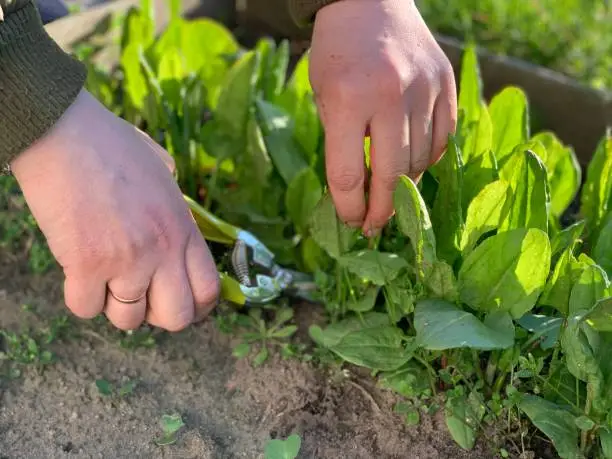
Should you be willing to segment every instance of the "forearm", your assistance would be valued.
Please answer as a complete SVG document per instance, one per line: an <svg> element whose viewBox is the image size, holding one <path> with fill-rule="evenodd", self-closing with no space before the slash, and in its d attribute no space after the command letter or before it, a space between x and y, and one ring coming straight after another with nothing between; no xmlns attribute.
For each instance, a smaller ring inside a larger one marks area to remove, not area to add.
<svg viewBox="0 0 612 459"><path fill-rule="evenodd" d="M35 5L32 0L0 0L3 16L0 22L0 167L5 165L43 136L61 117L76 98L84 84L86 76L85 67L62 50L46 33Z"/></svg>

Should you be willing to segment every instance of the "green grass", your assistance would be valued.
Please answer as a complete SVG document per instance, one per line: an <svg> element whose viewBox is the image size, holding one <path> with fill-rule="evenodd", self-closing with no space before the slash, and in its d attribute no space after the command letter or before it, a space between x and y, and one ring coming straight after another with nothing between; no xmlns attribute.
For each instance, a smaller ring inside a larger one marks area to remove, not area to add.
<svg viewBox="0 0 612 459"><path fill-rule="evenodd" d="M494 52L523 59L561 72L593 87L612 89L612 4L606 0L460 0L456 1L438 0L417 0L417 4L429 27L435 32L462 39L472 39Z"/></svg>

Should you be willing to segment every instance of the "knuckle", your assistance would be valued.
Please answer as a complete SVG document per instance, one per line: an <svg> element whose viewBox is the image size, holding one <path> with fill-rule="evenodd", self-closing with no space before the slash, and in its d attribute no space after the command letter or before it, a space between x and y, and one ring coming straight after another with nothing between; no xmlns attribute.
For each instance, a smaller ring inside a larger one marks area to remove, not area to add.
<svg viewBox="0 0 612 459"><path fill-rule="evenodd" d="M358 82L353 78L344 73L340 73L329 78L322 85L320 94L321 93L322 98L329 100L333 100L335 104L345 107L350 107L356 105L360 99L360 88Z"/></svg>
<svg viewBox="0 0 612 459"><path fill-rule="evenodd" d="M401 74L396 65L390 63L383 64L377 77L378 82L377 83L381 95L388 98L395 98L401 96L405 85L404 82L405 78Z"/></svg>
<svg viewBox="0 0 612 459"><path fill-rule="evenodd" d="M363 174L346 170L331 170L328 175L328 180L331 188L338 192L350 192L358 190L363 186L364 178Z"/></svg>
<svg viewBox="0 0 612 459"><path fill-rule="evenodd" d="M375 180L380 187L386 191L394 191L399 178L404 172L398 169L394 169L390 168L385 170L379 171L373 176L373 180Z"/></svg>
<svg viewBox="0 0 612 459"><path fill-rule="evenodd" d="M417 172L423 172L429 167L430 163L429 157L424 155L419 155L411 160L411 164L410 168L412 173Z"/></svg>

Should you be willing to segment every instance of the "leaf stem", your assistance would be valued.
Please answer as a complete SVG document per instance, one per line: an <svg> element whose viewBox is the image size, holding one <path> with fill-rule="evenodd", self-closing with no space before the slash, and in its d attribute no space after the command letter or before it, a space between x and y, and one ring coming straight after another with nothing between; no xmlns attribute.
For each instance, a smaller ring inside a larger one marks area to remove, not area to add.
<svg viewBox="0 0 612 459"><path fill-rule="evenodd" d="M437 395L437 391L435 386L436 372L429 362L417 354L414 355L415 360L416 360L424 366L428 371L430 375L430 387L432 391L433 396Z"/></svg>

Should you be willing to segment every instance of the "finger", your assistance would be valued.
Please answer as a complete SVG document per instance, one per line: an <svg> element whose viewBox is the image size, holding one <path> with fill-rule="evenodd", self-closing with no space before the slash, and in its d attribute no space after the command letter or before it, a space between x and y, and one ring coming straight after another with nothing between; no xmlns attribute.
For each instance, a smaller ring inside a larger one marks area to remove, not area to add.
<svg viewBox="0 0 612 459"><path fill-rule="evenodd" d="M431 163L434 164L440 160L447 146L449 134L454 134L456 129L457 121L457 99L454 80L451 74L443 86L442 91L437 98L433 112L432 129L432 146Z"/></svg>
<svg viewBox="0 0 612 459"><path fill-rule="evenodd" d="M146 319L151 325L173 332L181 330L191 324L194 318L194 300L185 265L184 257L175 257L164 262L154 274L149 287L148 302L149 307Z"/></svg>
<svg viewBox="0 0 612 459"><path fill-rule="evenodd" d="M362 224L366 210L364 191L365 169L364 134L368 123L353 112L346 110L337 109L326 114L325 137L326 165L326 172L329 187L339 218L347 224L354 227L358 227Z"/></svg>
<svg viewBox="0 0 612 459"><path fill-rule="evenodd" d="M194 322L202 321L217 304L220 291L220 282L218 272L212 256L204 240L197 230L194 229L192 236L188 243L185 256L187 272L195 305Z"/></svg>
<svg viewBox="0 0 612 459"><path fill-rule="evenodd" d="M393 213L393 196L396 184L400 175L408 173L410 166L410 128L404 107L399 106L393 109L375 116L371 124L372 139L371 164L371 171L368 206L368 212L363 227L364 233L369 236L373 236L386 224Z"/></svg>
<svg viewBox="0 0 612 459"><path fill-rule="evenodd" d="M108 284L108 292L106 300L105 314L111 323L121 330L133 330L139 327L145 319L147 306L147 292L152 272L135 276L125 276L120 278L112 279ZM126 303L118 300L123 300L130 301L138 298L138 301L133 303Z"/></svg>
<svg viewBox="0 0 612 459"><path fill-rule="evenodd" d="M410 165L409 174L410 178L416 181L432 163L432 145L433 127L432 116L436 99L434 93L430 97L424 96L414 101L410 108Z"/></svg>
<svg viewBox="0 0 612 459"><path fill-rule="evenodd" d="M79 275L67 274L64 284L64 293L66 306L70 309L73 314L82 319L90 319L95 317L103 311L105 303L106 289L106 283L93 275Z"/></svg>

